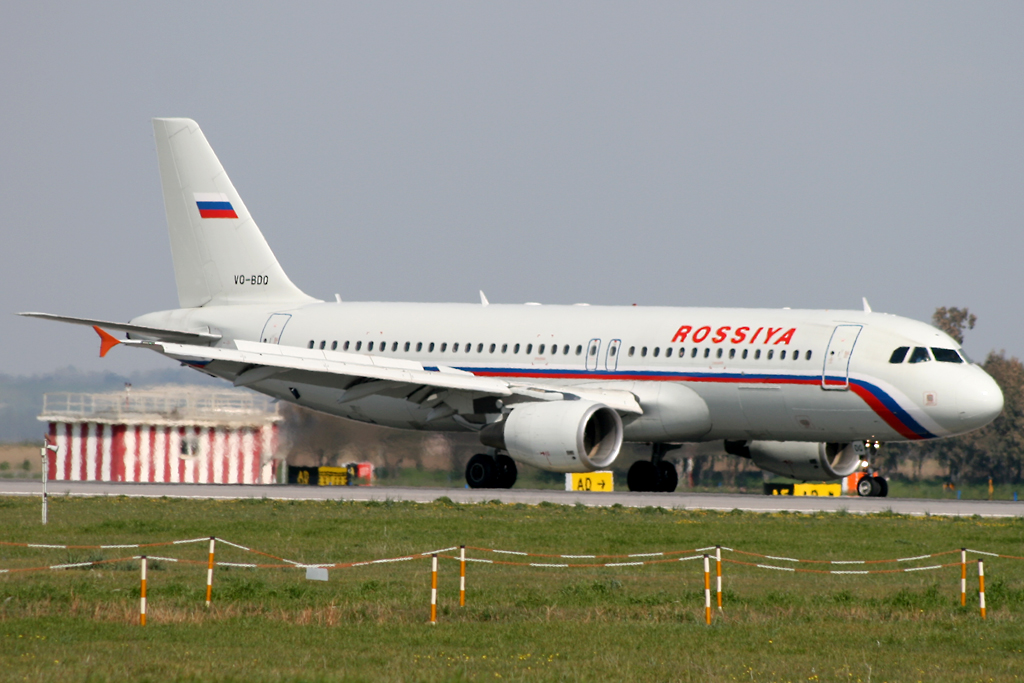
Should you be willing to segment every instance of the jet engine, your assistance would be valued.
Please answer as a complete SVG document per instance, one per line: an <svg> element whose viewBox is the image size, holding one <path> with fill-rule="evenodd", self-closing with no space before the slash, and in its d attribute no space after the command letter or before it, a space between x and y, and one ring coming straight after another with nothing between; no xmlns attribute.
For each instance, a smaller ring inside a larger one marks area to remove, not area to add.
<svg viewBox="0 0 1024 683"><path fill-rule="evenodd" d="M766 441L725 441L725 449L727 453L751 459L758 468L787 477L804 481L842 478L855 472L866 453L864 443L860 441L847 444L827 443Z"/></svg>
<svg viewBox="0 0 1024 683"><path fill-rule="evenodd" d="M513 459L550 471L559 472L588 472L609 466L619 454L623 440L623 424L617 412L604 404L583 400L564 400L551 402L537 402L516 404L504 419L481 430L480 439L484 445L507 451Z"/></svg>

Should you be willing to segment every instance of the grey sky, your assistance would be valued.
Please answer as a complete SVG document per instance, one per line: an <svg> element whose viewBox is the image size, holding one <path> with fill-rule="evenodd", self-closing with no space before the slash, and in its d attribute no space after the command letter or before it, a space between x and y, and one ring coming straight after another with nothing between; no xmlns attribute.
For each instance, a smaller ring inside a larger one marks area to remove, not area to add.
<svg viewBox="0 0 1024 683"><path fill-rule="evenodd" d="M994 347L1024 356L1020 261L1024 239L1024 3L448 3L270 4L240 3L9 3L0 4L0 332L0 373L35 373L65 366L123 371L169 364L154 354L119 349L101 362L92 330L13 317L14 311L36 310L121 320L177 305L150 120L152 116L187 116L197 119L291 279L311 295L356 300L475 301L481 287L493 302L518 302L852 308L866 295L875 309L927 320L936 305L969 306L981 319L965 346L978 358Z"/></svg>

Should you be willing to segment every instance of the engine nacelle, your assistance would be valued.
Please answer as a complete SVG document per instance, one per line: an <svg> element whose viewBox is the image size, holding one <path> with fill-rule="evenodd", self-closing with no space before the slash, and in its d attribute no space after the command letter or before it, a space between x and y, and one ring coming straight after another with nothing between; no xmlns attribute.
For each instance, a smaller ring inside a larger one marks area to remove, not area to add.
<svg viewBox="0 0 1024 683"><path fill-rule="evenodd" d="M864 443L860 441L847 444L827 443L767 441L725 441L725 451L731 454L751 459L758 468L793 479L804 480L840 479L855 472L866 453Z"/></svg>
<svg viewBox="0 0 1024 683"><path fill-rule="evenodd" d="M480 439L485 445L504 450L515 460L553 472L589 472L609 466L619 454L623 440L623 424L616 411L600 403L583 400L523 403L515 405L503 421L488 426L480 431Z"/></svg>

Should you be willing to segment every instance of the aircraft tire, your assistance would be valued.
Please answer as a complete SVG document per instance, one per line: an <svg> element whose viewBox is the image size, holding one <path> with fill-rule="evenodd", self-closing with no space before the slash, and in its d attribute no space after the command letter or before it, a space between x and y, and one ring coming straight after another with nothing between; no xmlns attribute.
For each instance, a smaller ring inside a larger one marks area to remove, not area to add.
<svg viewBox="0 0 1024 683"><path fill-rule="evenodd" d="M627 485L629 490L633 492L647 492L656 490L658 482L658 473L653 463L646 460L639 460L632 464L627 473Z"/></svg>
<svg viewBox="0 0 1024 683"><path fill-rule="evenodd" d="M502 488L509 489L513 487L517 479L517 467L514 459L507 455L500 454L495 457L496 472L495 470L496 480L495 488Z"/></svg>
<svg viewBox="0 0 1024 683"><path fill-rule="evenodd" d="M879 497L887 497L888 493L888 487L887 480L883 477L877 475L874 479L878 486L878 491L875 495Z"/></svg>
<svg viewBox="0 0 1024 683"><path fill-rule="evenodd" d="M873 476L864 476L857 482L857 492L860 497L870 497L877 496L880 491L880 486Z"/></svg>
<svg viewBox="0 0 1024 683"><path fill-rule="evenodd" d="M467 464L465 475L467 483L471 488L496 488L496 483L497 466L494 458L489 455L483 454L477 454L472 456Z"/></svg>
<svg viewBox="0 0 1024 683"><path fill-rule="evenodd" d="M675 467L670 463L663 460L657 464L657 472L659 475L659 480L657 490L670 493L675 491L678 484L678 475Z"/></svg>

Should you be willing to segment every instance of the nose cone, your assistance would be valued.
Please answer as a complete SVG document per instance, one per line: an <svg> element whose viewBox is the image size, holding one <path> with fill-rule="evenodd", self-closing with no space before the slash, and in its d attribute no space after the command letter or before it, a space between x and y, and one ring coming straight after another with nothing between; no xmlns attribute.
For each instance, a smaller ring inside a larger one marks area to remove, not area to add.
<svg viewBox="0 0 1024 683"><path fill-rule="evenodd" d="M956 392L956 401L961 431L968 431L980 428L992 422L1002 411L1004 403L1003 395L998 385L993 378L979 368L973 367L971 373L962 379L958 384Z"/></svg>

